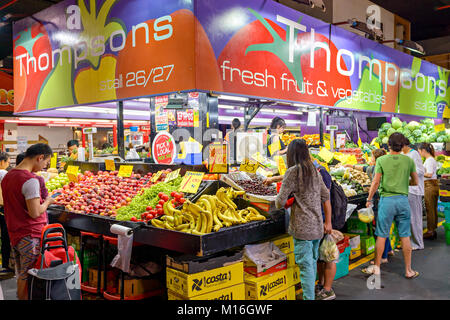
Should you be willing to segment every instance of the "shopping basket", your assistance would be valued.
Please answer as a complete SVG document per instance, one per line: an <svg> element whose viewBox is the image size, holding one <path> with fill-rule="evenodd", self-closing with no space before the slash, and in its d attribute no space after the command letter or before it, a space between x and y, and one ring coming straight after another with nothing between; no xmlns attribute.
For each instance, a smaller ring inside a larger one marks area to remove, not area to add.
<svg viewBox="0 0 450 320"><path fill-rule="evenodd" d="M29 300L81 300L81 265L73 247L67 245L65 229L59 224L52 224L44 227L41 237L41 253L34 267L28 271L28 284Z"/></svg>

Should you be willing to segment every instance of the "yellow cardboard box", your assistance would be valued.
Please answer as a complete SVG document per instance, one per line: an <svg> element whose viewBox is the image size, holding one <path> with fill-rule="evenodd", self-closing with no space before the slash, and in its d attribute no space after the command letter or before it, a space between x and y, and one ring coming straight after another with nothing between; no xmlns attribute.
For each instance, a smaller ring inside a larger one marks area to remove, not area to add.
<svg viewBox="0 0 450 320"><path fill-rule="evenodd" d="M296 266L295 258L295 254L292 252L286 255L287 267L287 268L291 267Z"/></svg>
<svg viewBox="0 0 450 320"><path fill-rule="evenodd" d="M184 297L190 298L196 296L232 286L244 282L243 262L239 262L227 266L193 274L189 274L170 268L166 268L167 280L167 288L172 291Z"/></svg>
<svg viewBox="0 0 450 320"><path fill-rule="evenodd" d="M297 264L293 267L289 267L291 268L286 269L288 282L288 286L292 286L297 284L300 283L300 270Z"/></svg>
<svg viewBox="0 0 450 320"><path fill-rule="evenodd" d="M245 294L246 300L264 300L270 297L275 294L283 291L289 287L288 269L287 269L264 276L260 277L255 277L247 273L246 272L244 280L245 282Z"/></svg>
<svg viewBox="0 0 450 320"><path fill-rule="evenodd" d="M208 293L196 296L190 298L184 297L168 289L168 300L245 300L245 283L241 283L230 287L224 288Z"/></svg>
<svg viewBox="0 0 450 320"><path fill-rule="evenodd" d="M296 295L295 286L290 286L290 287L283 291L279 293L274 295L267 299L265 300L296 300Z"/></svg>
<svg viewBox="0 0 450 320"><path fill-rule="evenodd" d="M294 245L293 238L292 236L288 234L284 234L284 235L279 236L272 239L270 241L274 243L283 253L288 254L294 251Z"/></svg>

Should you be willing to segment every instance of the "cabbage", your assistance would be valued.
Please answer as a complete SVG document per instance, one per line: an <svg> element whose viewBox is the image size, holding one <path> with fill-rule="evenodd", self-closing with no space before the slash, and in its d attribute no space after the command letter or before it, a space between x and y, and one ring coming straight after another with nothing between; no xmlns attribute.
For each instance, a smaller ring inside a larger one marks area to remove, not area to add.
<svg viewBox="0 0 450 320"><path fill-rule="evenodd" d="M387 122L386 122L381 125L381 129L384 131L386 131L391 128L391 124Z"/></svg>
<svg viewBox="0 0 450 320"><path fill-rule="evenodd" d="M435 142L437 138L437 134L435 133L433 133L429 135L429 140L431 140L430 144L432 142Z"/></svg>
<svg viewBox="0 0 450 320"><path fill-rule="evenodd" d="M422 143L427 141L425 140L429 137L423 135L416 140L417 142L418 143Z"/></svg>
<svg viewBox="0 0 450 320"><path fill-rule="evenodd" d="M407 122L405 121L402 122L402 127L406 127L407 126Z"/></svg>
<svg viewBox="0 0 450 320"><path fill-rule="evenodd" d="M384 138L378 137L374 140L377 142L377 143L381 145L382 143L382 139Z"/></svg>
<svg viewBox="0 0 450 320"><path fill-rule="evenodd" d="M450 142L450 135L446 135L445 137L445 141L443 142Z"/></svg>
<svg viewBox="0 0 450 320"><path fill-rule="evenodd" d="M444 130L437 133L438 138L439 136L443 136L447 135L446 131Z"/></svg>
<svg viewBox="0 0 450 320"><path fill-rule="evenodd" d="M418 128L423 132L425 132L427 130L427 126L426 125L422 125Z"/></svg>
<svg viewBox="0 0 450 320"><path fill-rule="evenodd" d="M415 144L416 142L415 138L412 136L409 138L410 144Z"/></svg>
<svg viewBox="0 0 450 320"><path fill-rule="evenodd" d="M389 137L394 133L397 131L393 128L390 128L387 132L387 137Z"/></svg>
<svg viewBox="0 0 450 320"><path fill-rule="evenodd" d="M413 131L412 134L415 138L418 138L422 136L422 134L421 130L417 129Z"/></svg>
<svg viewBox="0 0 450 320"><path fill-rule="evenodd" d="M446 136L442 136L442 135L438 137L437 136L437 141L438 143L442 143L445 142L446 138Z"/></svg>
<svg viewBox="0 0 450 320"><path fill-rule="evenodd" d="M402 127L402 123L400 119L394 117L393 119L392 117L392 128L397 129L401 128Z"/></svg>
<svg viewBox="0 0 450 320"><path fill-rule="evenodd" d="M411 131L409 129L405 128L403 130L403 135L404 133L405 137L410 137L411 135Z"/></svg>
<svg viewBox="0 0 450 320"><path fill-rule="evenodd" d="M382 140L382 144L388 144L388 139L389 141L388 137L384 137Z"/></svg>
<svg viewBox="0 0 450 320"><path fill-rule="evenodd" d="M420 124L419 123L415 121L412 121L408 123L407 128L411 131L413 131L419 128L420 126Z"/></svg>
<svg viewBox="0 0 450 320"><path fill-rule="evenodd" d="M431 135L429 136L428 136L425 142L429 143L433 143L434 141L432 135Z"/></svg>
<svg viewBox="0 0 450 320"><path fill-rule="evenodd" d="M401 133L403 134L404 130L404 129L400 127L400 128L396 130L396 132Z"/></svg>

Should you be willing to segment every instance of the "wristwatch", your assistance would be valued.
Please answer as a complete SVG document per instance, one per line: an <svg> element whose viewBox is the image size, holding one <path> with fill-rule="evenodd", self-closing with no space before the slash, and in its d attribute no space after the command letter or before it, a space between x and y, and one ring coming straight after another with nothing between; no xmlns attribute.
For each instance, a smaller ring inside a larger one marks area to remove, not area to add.
<svg viewBox="0 0 450 320"><path fill-rule="evenodd" d="M372 200L367 199L367 202L373 202L373 198Z"/></svg>

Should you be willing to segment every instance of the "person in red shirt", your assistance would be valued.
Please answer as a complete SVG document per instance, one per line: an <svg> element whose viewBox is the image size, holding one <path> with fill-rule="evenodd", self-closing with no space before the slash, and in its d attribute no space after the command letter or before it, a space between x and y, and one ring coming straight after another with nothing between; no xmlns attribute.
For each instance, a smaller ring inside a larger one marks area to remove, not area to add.
<svg viewBox="0 0 450 320"><path fill-rule="evenodd" d="M27 149L24 160L17 166L6 174L1 183L2 192L4 203L5 218L9 234L14 256L17 280L17 295L19 300L28 300L27 279L29 269L33 268L36 261L40 253L40 238L43 227L47 224L46 211L49 205L53 203L54 199L50 197L41 200L40 187L39 182L34 173L48 166L52 154L52 150L47 144L35 144Z"/></svg>

